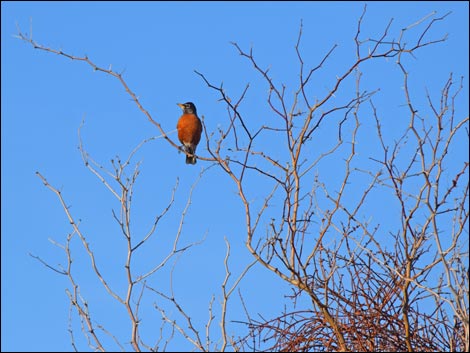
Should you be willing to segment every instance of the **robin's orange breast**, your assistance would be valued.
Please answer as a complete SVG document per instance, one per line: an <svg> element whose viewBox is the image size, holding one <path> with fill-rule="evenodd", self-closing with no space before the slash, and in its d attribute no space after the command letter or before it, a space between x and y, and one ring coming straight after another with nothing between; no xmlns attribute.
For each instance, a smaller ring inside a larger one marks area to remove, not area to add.
<svg viewBox="0 0 470 353"><path fill-rule="evenodd" d="M202 125L200 119L196 115L192 114L183 114L177 123L178 137L181 143L186 144L197 145L200 141L202 130Z"/></svg>

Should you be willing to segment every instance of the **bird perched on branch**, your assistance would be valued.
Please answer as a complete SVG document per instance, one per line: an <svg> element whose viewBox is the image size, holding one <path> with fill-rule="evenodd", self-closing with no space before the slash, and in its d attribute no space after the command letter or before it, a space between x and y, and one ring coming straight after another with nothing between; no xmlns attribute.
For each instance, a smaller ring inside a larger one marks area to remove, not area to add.
<svg viewBox="0 0 470 353"><path fill-rule="evenodd" d="M202 125L201 121L198 117L195 105L191 101L183 104L177 103L178 106L183 110L183 114L178 121L177 126L178 133L178 137L183 146L184 151L188 153L186 156L186 164L196 164L196 158L195 154L197 145L200 141L202 130Z"/></svg>

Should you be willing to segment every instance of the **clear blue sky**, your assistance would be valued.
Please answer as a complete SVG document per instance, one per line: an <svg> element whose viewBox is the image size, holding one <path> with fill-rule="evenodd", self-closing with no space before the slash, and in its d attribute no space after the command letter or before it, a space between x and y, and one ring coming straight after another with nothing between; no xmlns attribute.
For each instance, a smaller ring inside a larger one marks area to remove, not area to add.
<svg viewBox="0 0 470 353"><path fill-rule="evenodd" d="M113 198L84 166L78 150L77 130L84 117L83 140L92 157L106 166L116 154L124 158L143 139L159 134L136 107L116 80L83 64L37 50L15 37L17 26L29 33L31 20L34 39L40 43L78 56L87 55L98 65L124 71L124 77L147 109L166 131L174 130L180 111L176 102L194 101L212 131L226 121L225 109L217 97L192 70L198 70L214 83L221 83L232 96L239 95L247 82L254 83L243 111L260 112L259 102L266 97L267 87L260 82L247 61L240 57L230 42L237 42L244 50L252 46L259 62L268 67L277 81L286 83L289 92L295 89L297 65L294 49L301 19L304 25L302 49L306 59L316 64L335 42L339 45L338 51L325 68L324 77L334 78L353 58L353 38L364 3L354 2L1 2L1 234L2 242L1 337L2 351L69 351L67 282L66 278L51 272L27 254L32 253L56 265L64 261L62 252L49 242L48 237L62 243L70 227L55 195L45 188L34 172L39 171L55 186L60 188L74 215L81 220L90 243L102 252L102 266L113 281L123 274L110 266L123 248L122 237L112 219ZM250 260L244 245L244 217L233 183L215 167L206 172L196 188L183 234L187 242L200 239L207 233L206 241L181 260L177 267L179 277L188 279L175 285L177 293L192 311L205 320L210 293L220 296L220 284L224 274L225 236L232 244L233 271L236 276ZM431 35L449 34L448 40L417 53L413 79L418 93L424 97L425 88L438 92L451 72L465 78L463 96L468 96L468 2L370 2L362 31L374 37L381 33L391 17L395 19L391 29L393 33L434 11L441 15L453 11L449 18L432 29ZM159 239L172 239L190 188L206 163L200 161L195 167L184 165L184 158L162 139L145 144L134 159L143 161L135 193L135 232L142 235L170 199L172 188L179 177L175 205L158 232ZM283 296L289 289L270 273L255 268L240 286L253 312L269 316L282 310ZM86 297L100 316L121 318L117 308L106 304L106 297L97 286ZM370 67L363 70L386 84L394 79L376 68ZM387 98L393 109L403 103L403 97ZM81 349L87 349L78 328L76 335ZM233 318L243 319L240 307L235 307ZM83 273L83 283L93 280L89 273ZM328 88L328 83L320 83L319 90ZM202 144L198 153L207 154ZM468 102L461 109L468 114ZM155 256L161 255L157 247Z"/></svg>

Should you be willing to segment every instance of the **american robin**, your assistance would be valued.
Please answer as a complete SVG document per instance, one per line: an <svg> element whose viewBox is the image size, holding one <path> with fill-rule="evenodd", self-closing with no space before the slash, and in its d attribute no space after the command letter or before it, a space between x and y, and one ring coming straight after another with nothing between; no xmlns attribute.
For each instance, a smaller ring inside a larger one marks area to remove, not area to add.
<svg viewBox="0 0 470 353"><path fill-rule="evenodd" d="M178 137L180 141L183 145L185 151L191 155L186 155L186 164L196 164L196 158L195 154L197 145L200 140L202 131L202 127L201 120L198 118L195 105L191 102L188 102L183 104L177 103L178 106L183 110L183 114L178 121L177 126L178 133Z"/></svg>

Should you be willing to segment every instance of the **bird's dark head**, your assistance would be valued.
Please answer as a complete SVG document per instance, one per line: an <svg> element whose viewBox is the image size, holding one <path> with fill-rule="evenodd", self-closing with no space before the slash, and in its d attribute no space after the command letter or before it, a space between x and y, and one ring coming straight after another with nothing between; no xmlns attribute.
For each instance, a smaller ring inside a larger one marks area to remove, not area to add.
<svg viewBox="0 0 470 353"><path fill-rule="evenodd" d="M177 103L178 106L183 110L184 114L193 114L197 115L196 108L193 102L187 102L183 104L181 103Z"/></svg>

